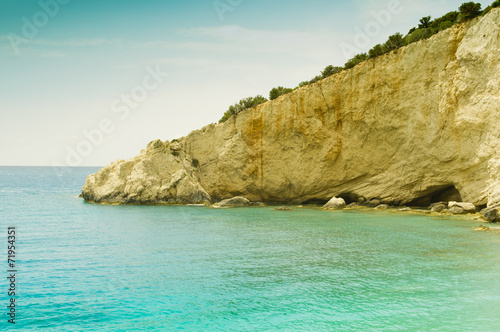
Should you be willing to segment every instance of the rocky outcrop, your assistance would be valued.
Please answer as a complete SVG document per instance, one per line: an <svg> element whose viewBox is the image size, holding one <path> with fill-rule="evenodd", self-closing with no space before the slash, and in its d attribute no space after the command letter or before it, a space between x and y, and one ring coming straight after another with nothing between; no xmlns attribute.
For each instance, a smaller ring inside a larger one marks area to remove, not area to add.
<svg viewBox="0 0 500 332"><path fill-rule="evenodd" d="M241 195L252 201L294 203L327 202L331 197L349 198L350 203L363 196L367 201L395 205L405 204L409 205L420 200L422 206L438 201L461 200L480 206L500 204L500 9L493 9L489 14L440 32L432 37L360 64L355 67L231 117L224 124L211 124L180 139L177 146L170 148L168 142L158 141L132 160L115 162L88 178L82 194L85 199L96 202L123 203L173 203L215 201Z"/></svg>
<svg viewBox="0 0 500 332"><path fill-rule="evenodd" d="M200 184L195 171L194 161L183 150L179 144L175 142L171 144L157 140L149 143L146 149L142 151L140 155L128 161L121 160L114 162L88 177L82 191L82 195L84 199L91 202L124 204L128 203L135 204L185 204L189 203L202 204L210 204L212 198Z"/></svg>

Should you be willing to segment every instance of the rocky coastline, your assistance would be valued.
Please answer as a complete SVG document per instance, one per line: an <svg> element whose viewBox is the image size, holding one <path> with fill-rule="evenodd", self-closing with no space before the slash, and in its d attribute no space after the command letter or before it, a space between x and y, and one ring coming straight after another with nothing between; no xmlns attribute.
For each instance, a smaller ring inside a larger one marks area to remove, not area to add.
<svg viewBox="0 0 500 332"><path fill-rule="evenodd" d="M433 213L456 214L482 212L484 218L496 220L495 212L500 203L500 59L500 9L493 9L487 15L453 27L429 38L360 64L352 68L231 117L224 123L212 124L174 141L153 140L137 157L115 161L87 178L82 190L82 197L88 202L106 204L199 204L223 207L233 204L245 206L247 201L231 199L241 197L248 201L281 204L325 204L335 197L339 205L343 199L346 208L365 206L382 209L398 206L399 210L409 206L426 207Z"/></svg>

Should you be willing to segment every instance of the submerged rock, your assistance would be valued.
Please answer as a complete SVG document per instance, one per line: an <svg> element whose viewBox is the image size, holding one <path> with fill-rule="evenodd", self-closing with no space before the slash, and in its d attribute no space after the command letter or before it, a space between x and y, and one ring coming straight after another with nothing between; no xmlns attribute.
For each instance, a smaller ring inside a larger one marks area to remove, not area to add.
<svg viewBox="0 0 500 332"><path fill-rule="evenodd" d="M485 226L481 225L480 226L475 228L476 231L489 231L490 229L490 227Z"/></svg>
<svg viewBox="0 0 500 332"><path fill-rule="evenodd" d="M345 199L341 198L334 197L323 206L323 209L342 209L346 207Z"/></svg>
<svg viewBox="0 0 500 332"><path fill-rule="evenodd" d="M286 206L283 206L276 208L273 210L284 211L290 211L294 209L291 208Z"/></svg>
<svg viewBox="0 0 500 332"><path fill-rule="evenodd" d="M251 202L247 199L243 197L237 196L232 198L223 200L213 205L215 207L243 207L250 206Z"/></svg>

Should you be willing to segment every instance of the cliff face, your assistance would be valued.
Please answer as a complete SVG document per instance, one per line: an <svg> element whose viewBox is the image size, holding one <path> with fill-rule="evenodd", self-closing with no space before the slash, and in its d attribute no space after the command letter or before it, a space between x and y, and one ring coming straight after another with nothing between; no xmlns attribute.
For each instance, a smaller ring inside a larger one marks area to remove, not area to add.
<svg viewBox="0 0 500 332"><path fill-rule="evenodd" d="M198 203L240 195L256 201L291 202L325 201L333 196L379 198L384 202L405 204L416 200L427 201L460 194L462 199L478 205L492 205L500 202L500 10L494 9L488 15L444 31L426 40L412 44L397 51L362 63L353 68L234 116L224 123L209 125L179 140L180 147L175 143L152 142L146 151L129 161L118 161L89 176L83 189L83 197L89 201L117 203Z"/></svg>

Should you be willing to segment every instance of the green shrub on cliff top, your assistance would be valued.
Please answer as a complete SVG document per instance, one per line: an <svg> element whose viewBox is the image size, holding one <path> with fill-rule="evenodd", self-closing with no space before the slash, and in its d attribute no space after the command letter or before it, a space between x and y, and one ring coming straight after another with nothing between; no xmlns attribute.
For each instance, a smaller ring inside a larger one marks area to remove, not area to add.
<svg viewBox="0 0 500 332"><path fill-rule="evenodd" d="M331 65L330 65L326 67L325 68L321 73L322 77L322 78L326 78L335 74L343 70L342 69L341 67L335 67Z"/></svg>
<svg viewBox="0 0 500 332"><path fill-rule="evenodd" d="M368 59L368 55L365 53L361 53L348 60L344 66L344 69L348 69L352 68L358 64Z"/></svg>
<svg viewBox="0 0 500 332"><path fill-rule="evenodd" d="M481 14L481 3L467 2L462 4L459 8L460 13L463 19L466 20L471 19Z"/></svg>
<svg viewBox="0 0 500 332"><path fill-rule="evenodd" d="M385 50L383 46L384 45L378 44L373 47L373 48L369 50L368 54L368 58L374 58L379 56L385 53Z"/></svg>
<svg viewBox="0 0 500 332"><path fill-rule="evenodd" d="M339 72L345 69L349 69L366 60L374 58L414 42L428 38L441 31L447 29L455 24L487 13L493 8L500 7L500 0L496 0L481 13L481 3L469 2L463 3L460 7L458 12L453 10L439 18L432 20L430 16L423 17L420 21L418 28L412 28L404 38L402 34L397 33L389 37L384 45L378 44L369 50L368 54L364 53L359 54L347 61L343 68L330 65L325 68L319 75L308 81L303 81L299 83L298 87L302 87L314 83ZM260 95L257 96L240 100L240 102L230 107L219 122L224 122L231 116L240 112L246 109L254 107L268 100ZM293 89L288 89L280 86L271 90L269 96L271 101L282 95L293 91Z"/></svg>
<svg viewBox="0 0 500 332"><path fill-rule="evenodd" d="M224 122L231 116L239 113L244 110L254 107L267 101L268 101L267 98L266 98L261 95L258 95L254 97L250 97L243 99L241 99L238 103L231 106L229 108L225 113L223 117L219 120L219 123Z"/></svg>
<svg viewBox="0 0 500 332"><path fill-rule="evenodd" d="M293 91L293 89L289 88L285 88L281 86L274 88L269 92L269 100L273 100L277 98L282 95L289 93Z"/></svg>

